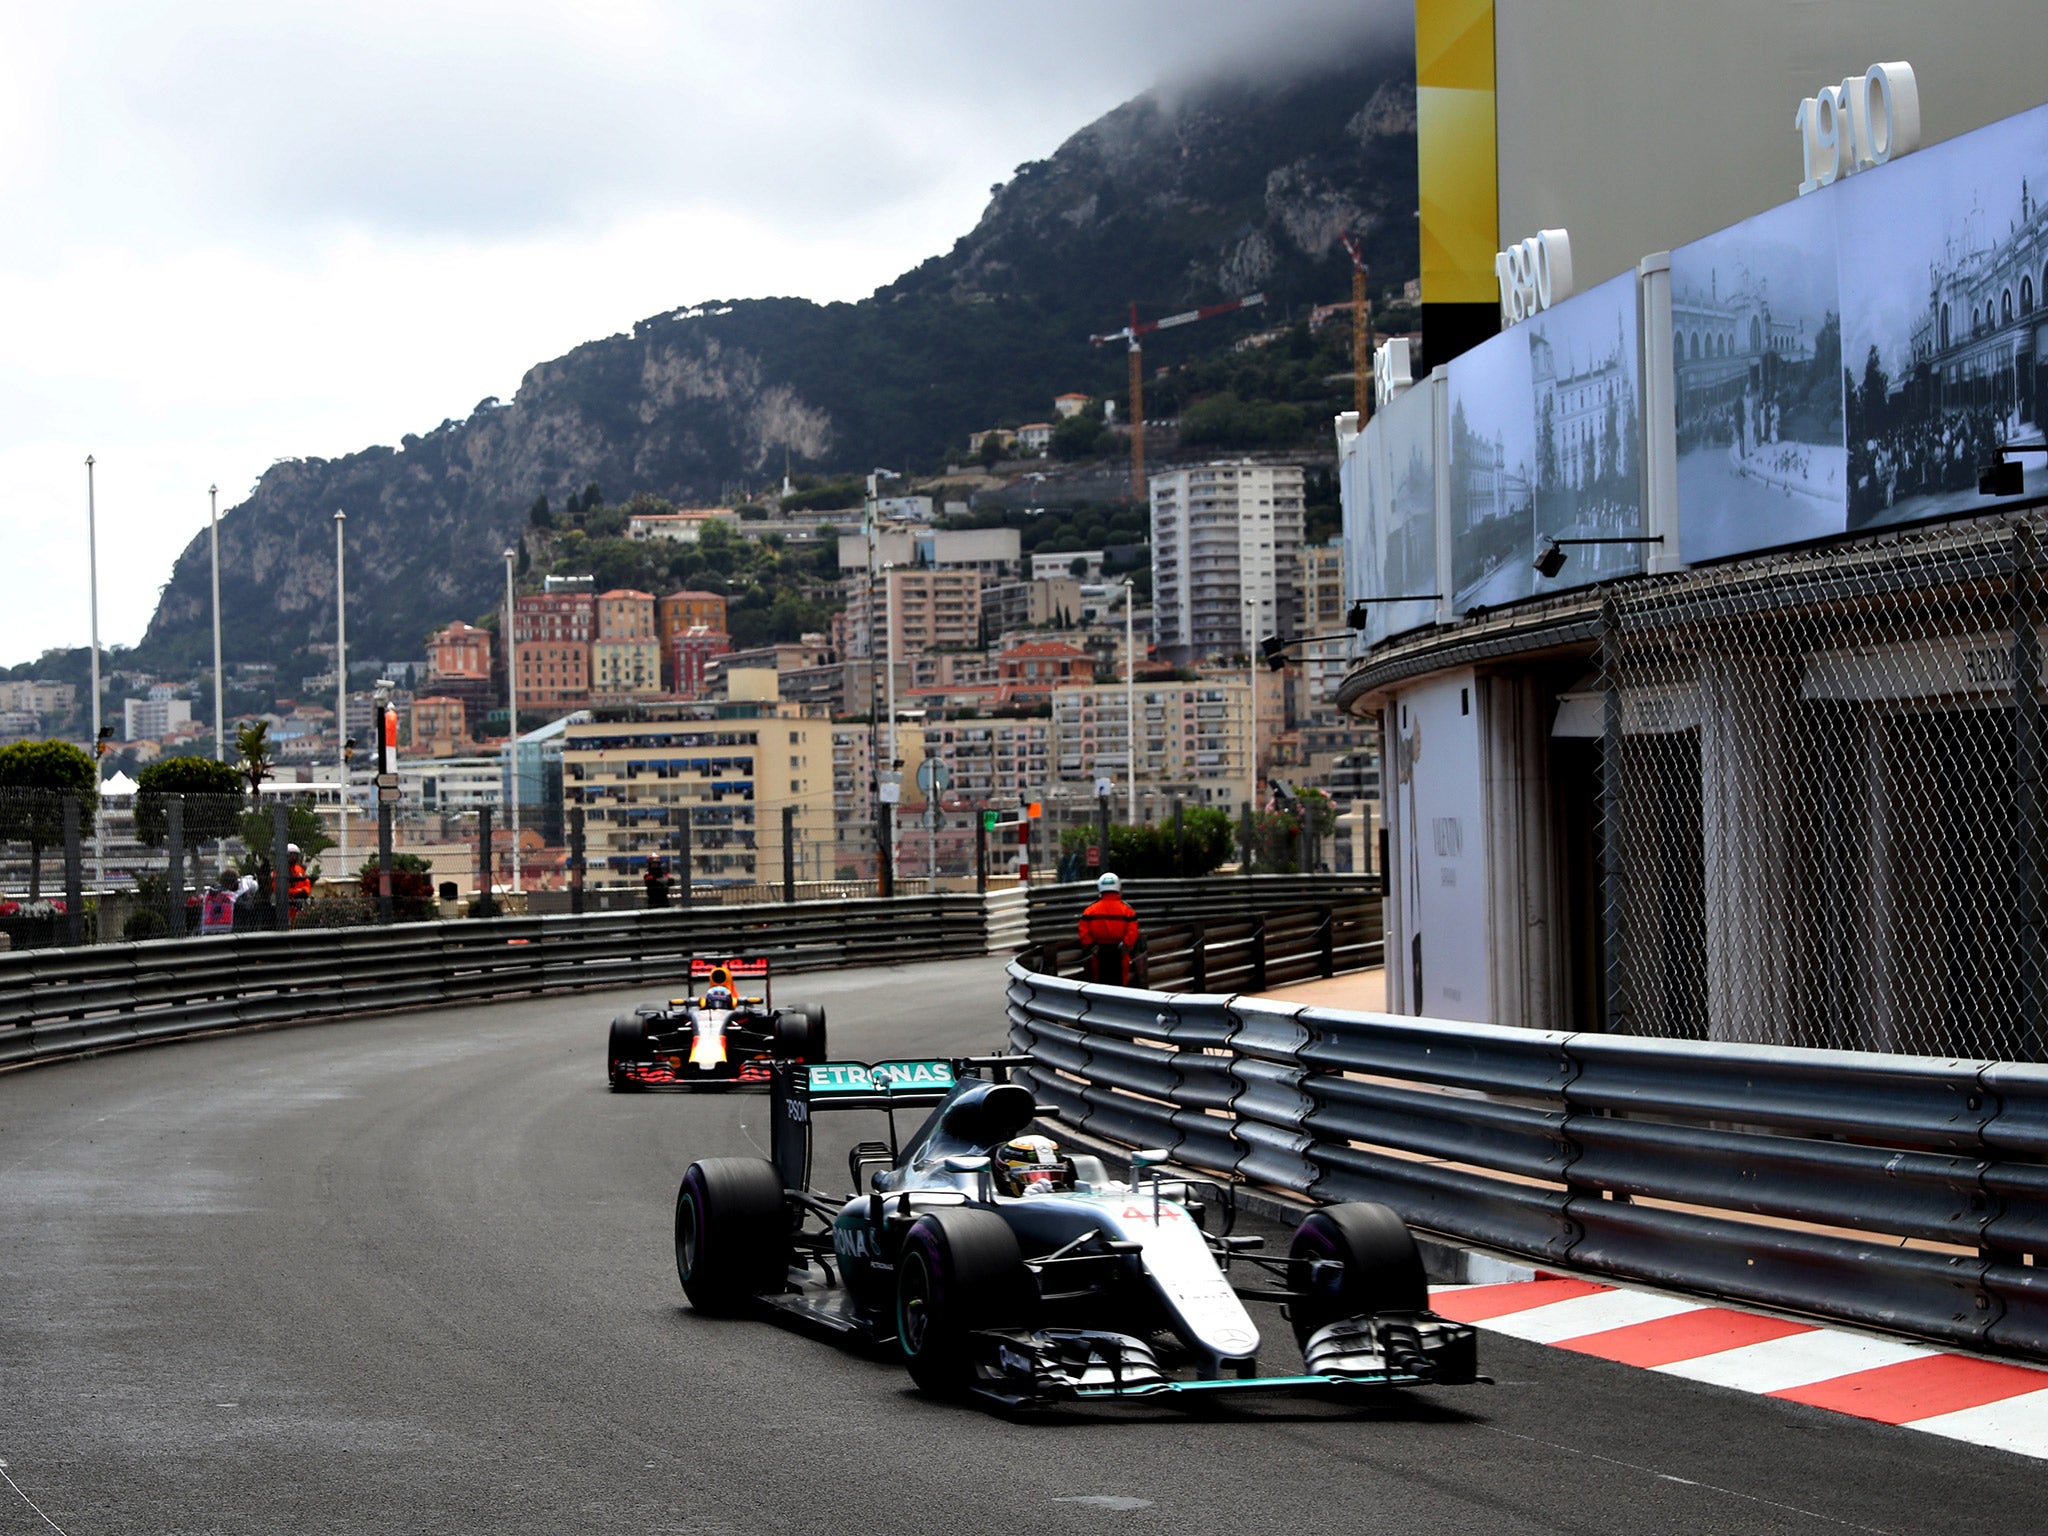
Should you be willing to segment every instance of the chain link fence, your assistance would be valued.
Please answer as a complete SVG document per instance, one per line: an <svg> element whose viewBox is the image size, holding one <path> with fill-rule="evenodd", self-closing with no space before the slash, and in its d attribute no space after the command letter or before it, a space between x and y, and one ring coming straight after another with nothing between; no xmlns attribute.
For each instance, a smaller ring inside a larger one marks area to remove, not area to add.
<svg viewBox="0 0 2048 1536"><path fill-rule="evenodd" d="M2044 773L2041 641L2048 514L2037 512L1634 583L1607 597L1598 678L1603 753L1602 971L1609 1028L1643 1035L2028 1061L2048 1060L2048 971L2043 955Z"/></svg>

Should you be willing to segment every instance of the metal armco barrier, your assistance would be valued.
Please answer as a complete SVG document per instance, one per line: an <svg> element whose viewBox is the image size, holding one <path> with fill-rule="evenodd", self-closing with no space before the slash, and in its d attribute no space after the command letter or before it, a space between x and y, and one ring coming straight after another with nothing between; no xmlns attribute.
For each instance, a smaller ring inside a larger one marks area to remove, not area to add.
<svg viewBox="0 0 2048 1536"><path fill-rule="evenodd" d="M2048 1231L2048 1068L2032 1065L1526 1030L1306 1007L1222 992L1153 992L1085 984L1044 973L1031 953L1009 967L1010 1041L1038 1059L1030 1074L1040 1103L1066 1123L1128 1145L1165 1148L1189 1166L1322 1200L1381 1200L1420 1229L1543 1261L2013 1355L2048 1358Z"/></svg>
<svg viewBox="0 0 2048 1536"><path fill-rule="evenodd" d="M1380 883L1375 875L1216 875L1182 879L1131 879L1124 882L1122 893L1135 909L1147 934L1164 925L1240 921L1283 911L1325 906L1369 925L1374 943L1379 937ZM1035 887L1029 891L1031 942L1073 942L1080 911L1097 897L1094 882L1089 880Z"/></svg>
<svg viewBox="0 0 2048 1536"><path fill-rule="evenodd" d="M1007 905L969 894L861 901L428 923L271 933L0 954L0 1067L221 1029L331 1019L354 1014L567 990L676 985L690 955L718 953L766 954L784 972L968 957L990 952L991 925L1016 927Z"/></svg>

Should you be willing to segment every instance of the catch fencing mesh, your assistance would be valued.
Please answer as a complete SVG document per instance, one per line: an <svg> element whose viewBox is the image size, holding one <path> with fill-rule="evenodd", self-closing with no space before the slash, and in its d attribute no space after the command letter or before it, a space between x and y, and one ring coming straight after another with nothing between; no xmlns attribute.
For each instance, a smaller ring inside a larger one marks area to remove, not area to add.
<svg viewBox="0 0 2048 1536"><path fill-rule="evenodd" d="M2008 1060L2048 1060L2048 980L2043 953L2042 553L2048 518L2039 512L1673 576L1610 595L1600 671L1606 768L1603 980L1609 1028L1644 1035Z"/></svg>

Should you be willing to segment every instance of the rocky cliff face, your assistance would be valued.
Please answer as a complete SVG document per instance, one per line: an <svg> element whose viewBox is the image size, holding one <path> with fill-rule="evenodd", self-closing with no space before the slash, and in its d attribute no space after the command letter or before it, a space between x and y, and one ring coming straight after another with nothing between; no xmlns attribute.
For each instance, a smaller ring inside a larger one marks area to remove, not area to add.
<svg viewBox="0 0 2048 1536"><path fill-rule="evenodd" d="M881 463L937 468L971 430L1010 415L1038 416L1062 390L1118 388L1122 355L1086 345L1089 332L1115 329L1131 299L1151 312L1264 290L1271 303L1258 325L1294 306L1349 294L1341 234L1362 234L1378 281L1392 285L1416 274L1413 63L1396 54L1289 81L1145 95L1113 111L998 188L974 232L859 305L738 300L671 312L532 368L511 402L483 401L467 419L340 459L281 461L221 523L225 632L231 658L279 661L331 633L334 511L348 513L350 647L360 655L410 659L434 626L489 610L502 590L501 557L536 496L560 500L594 480L616 501L643 490L695 505L778 478L785 456L799 468L853 469ZM141 648L147 663L196 664L209 645L208 558L203 534L181 555ZM1228 342L1222 329L1204 338L1178 332L1160 351Z"/></svg>

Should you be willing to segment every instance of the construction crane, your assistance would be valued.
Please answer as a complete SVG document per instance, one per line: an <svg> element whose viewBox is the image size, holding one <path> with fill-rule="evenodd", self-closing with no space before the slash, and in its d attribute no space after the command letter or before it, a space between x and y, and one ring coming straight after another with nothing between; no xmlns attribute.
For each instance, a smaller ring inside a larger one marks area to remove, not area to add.
<svg viewBox="0 0 2048 1536"><path fill-rule="evenodd" d="M1129 361L1129 403L1131 458L1130 482L1132 499L1142 501L1147 493L1144 466L1144 419L1142 397L1142 354L1140 338L1154 332L1224 315L1263 304L1266 299L1264 293L1256 293L1240 299L1212 305L1147 322L1138 321L1136 302L1130 304L1128 325L1118 332L1090 336L1090 342L1097 345L1120 341L1128 343Z"/></svg>
<svg viewBox="0 0 2048 1536"><path fill-rule="evenodd" d="M1372 355L1369 300L1367 296L1369 269L1364 259L1362 244L1356 236L1346 233L1341 239L1353 266L1352 289L1352 327L1354 374L1354 404L1361 428L1370 419L1372 398L1371 383Z"/></svg>

